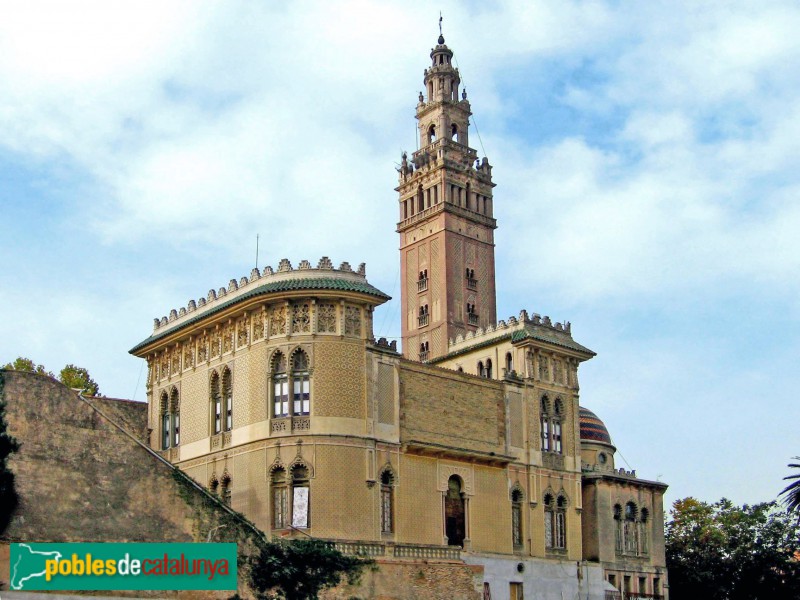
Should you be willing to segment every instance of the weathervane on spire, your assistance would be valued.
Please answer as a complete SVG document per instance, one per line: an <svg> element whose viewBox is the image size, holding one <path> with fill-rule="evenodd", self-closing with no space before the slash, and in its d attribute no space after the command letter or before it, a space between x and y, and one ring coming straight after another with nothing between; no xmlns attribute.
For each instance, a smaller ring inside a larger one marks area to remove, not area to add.
<svg viewBox="0 0 800 600"><path fill-rule="evenodd" d="M442 30L442 20L443 22L442 12L440 11L439 25L440 31L440 35L443 35Z"/></svg>

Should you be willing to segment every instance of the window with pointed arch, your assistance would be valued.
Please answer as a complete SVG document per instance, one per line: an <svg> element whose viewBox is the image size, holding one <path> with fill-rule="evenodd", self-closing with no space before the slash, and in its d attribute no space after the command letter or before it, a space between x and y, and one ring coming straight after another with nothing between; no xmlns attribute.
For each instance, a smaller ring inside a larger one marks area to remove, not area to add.
<svg viewBox="0 0 800 600"><path fill-rule="evenodd" d="M613 508L613 514L615 529L615 548L617 553L622 554L624 549L623 540L622 510L622 506L619 504L615 504Z"/></svg>
<svg viewBox="0 0 800 600"><path fill-rule="evenodd" d="M291 525L295 528L308 528L310 525L310 499L309 476L309 469L303 465L296 465L291 468L292 483Z"/></svg>
<svg viewBox="0 0 800 600"><path fill-rule="evenodd" d="M169 400L167 392L163 391L160 397L161 435L161 450L167 450L170 446L171 435L170 431L171 419L169 411Z"/></svg>
<svg viewBox="0 0 800 600"><path fill-rule="evenodd" d="M210 396L212 411L212 428L213 434L219 434L222 430L222 395L219 375L215 369L211 374L210 379Z"/></svg>
<svg viewBox="0 0 800 600"><path fill-rule="evenodd" d="M233 388L232 383L232 374L229 368L225 367L222 374L222 395L224 419L223 426L223 431L230 431L232 428Z"/></svg>
<svg viewBox="0 0 800 600"><path fill-rule="evenodd" d="M170 404L171 438L171 443L172 447L177 447L180 443L180 404L179 393L176 387L173 387L170 395Z"/></svg>
<svg viewBox="0 0 800 600"><path fill-rule="evenodd" d="M545 537L545 547L549 550L562 550L566 549L566 499L561 493L556 497L550 493L546 493L544 497L544 513L545 521L544 525Z"/></svg>
<svg viewBox="0 0 800 600"><path fill-rule="evenodd" d="M649 512L647 508L641 508L640 515L639 522L640 520L639 542L639 550L641 554L649 554L649 537L648 533L649 523Z"/></svg>
<svg viewBox="0 0 800 600"><path fill-rule="evenodd" d="M212 494L216 495L218 493L219 487L219 482L215 475L212 475L212 477L209 482L209 490Z"/></svg>
<svg viewBox="0 0 800 600"><path fill-rule="evenodd" d="M512 543L515 551L523 549L523 515L522 511L524 495L521 489L516 488L511 492L512 514Z"/></svg>
<svg viewBox="0 0 800 600"><path fill-rule="evenodd" d="M509 352L505 354L506 372L507 375L511 375L514 370L513 363L513 359L512 354Z"/></svg>
<svg viewBox="0 0 800 600"><path fill-rule="evenodd" d="M302 350L298 350L292 357L292 368L293 402L293 415L310 415L310 383L308 357L306 353Z"/></svg>
<svg viewBox="0 0 800 600"><path fill-rule="evenodd" d="M540 404L541 440L541 449L546 452L563 453L562 436L562 423L564 416L564 409L563 402L559 397L555 401L552 411L549 398L546 395L541 398Z"/></svg>
<svg viewBox="0 0 800 600"><path fill-rule="evenodd" d="M222 477L220 483L220 488L221 490L220 497L223 503L229 506L231 505L232 489L232 480L229 474L225 472Z"/></svg>
<svg viewBox="0 0 800 600"><path fill-rule="evenodd" d="M288 528L289 521L288 508L288 489L287 474L285 469L281 467L273 470L271 476L272 517L272 529L284 529Z"/></svg>
<svg viewBox="0 0 800 600"><path fill-rule="evenodd" d="M395 479L391 470L387 468L382 471L380 476L381 490L381 534L390 534L394 532L394 490Z"/></svg>
<svg viewBox="0 0 800 600"><path fill-rule="evenodd" d="M623 533L624 545L624 552L627 554L638 554L637 517L638 510L634 502L630 501L626 503L624 511Z"/></svg>
<svg viewBox="0 0 800 600"><path fill-rule="evenodd" d="M278 418L289 416L289 386L286 357L283 353L278 352L274 356L272 362L273 413L273 416Z"/></svg>

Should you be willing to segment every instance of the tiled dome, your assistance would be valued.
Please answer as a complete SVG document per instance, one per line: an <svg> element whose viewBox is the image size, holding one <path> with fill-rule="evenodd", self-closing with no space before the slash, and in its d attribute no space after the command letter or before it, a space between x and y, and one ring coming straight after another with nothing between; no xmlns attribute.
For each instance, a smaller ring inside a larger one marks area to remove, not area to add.
<svg viewBox="0 0 800 600"><path fill-rule="evenodd" d="M613 446L610 435L604 423L591 411L581 406L579 409L580 433L580 440L585 441L598 442L607 444Z"/></svg>

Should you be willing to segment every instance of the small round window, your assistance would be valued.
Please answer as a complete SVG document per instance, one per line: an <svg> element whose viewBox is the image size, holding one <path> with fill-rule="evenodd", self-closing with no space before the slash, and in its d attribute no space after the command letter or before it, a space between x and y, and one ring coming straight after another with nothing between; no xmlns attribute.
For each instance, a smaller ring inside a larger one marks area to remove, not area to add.
<svg viewBox="0 0 800 600"><path fill-rule="evenodd" d="M605 453L601 452L598 455L598 462L601 464L606 464L607 460L607 457Z"/></svg>

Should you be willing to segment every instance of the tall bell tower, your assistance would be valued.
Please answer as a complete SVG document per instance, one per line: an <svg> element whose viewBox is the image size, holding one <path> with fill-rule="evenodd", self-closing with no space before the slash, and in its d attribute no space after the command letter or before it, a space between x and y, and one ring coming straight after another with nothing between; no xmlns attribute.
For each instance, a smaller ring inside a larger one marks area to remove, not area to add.
<svg viewBox="0 0 800 600"><path fill-rule="evenodd" d="M415 360L429 360L447 354L447 340L496 322L494 234L492 168L486 158L478 159L476 150L469 147L469 119L471 112L466 90L460 91L460 75L452 63L453 54L441 34L430 54L432 65L424 71L424 84L427 95L420 93L416 111L420 146L410 159L404 152L399 172L399 224L401 261L402 349L406 357Z"/></svg>

